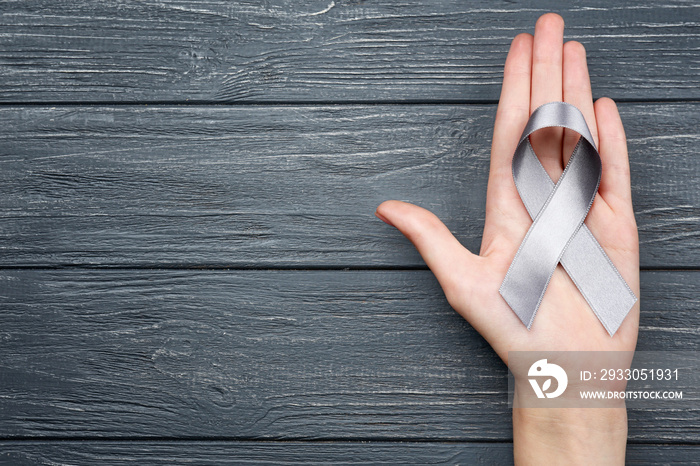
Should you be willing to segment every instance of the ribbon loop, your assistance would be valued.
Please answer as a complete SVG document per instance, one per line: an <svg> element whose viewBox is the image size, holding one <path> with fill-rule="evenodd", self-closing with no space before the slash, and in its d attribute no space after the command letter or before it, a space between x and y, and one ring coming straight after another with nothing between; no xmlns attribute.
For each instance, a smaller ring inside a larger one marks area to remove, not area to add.
<svg viewBox="0 0 700 466"><path fill-rule="evenodd" d="M555 268L560 262L610 335L614 334L637 299L588 228L583 224L598 189L602 169L601 160L584 117L576 107L562 102L551 102L540 107L532 113L513 156L512 169L516 188L533 222L518 250L499 290L500 294L525 325L530 328ZM570 129L581 135L565 169L555 185L536 156L528 138L535 131L547 127L561 127Z"/></svg>

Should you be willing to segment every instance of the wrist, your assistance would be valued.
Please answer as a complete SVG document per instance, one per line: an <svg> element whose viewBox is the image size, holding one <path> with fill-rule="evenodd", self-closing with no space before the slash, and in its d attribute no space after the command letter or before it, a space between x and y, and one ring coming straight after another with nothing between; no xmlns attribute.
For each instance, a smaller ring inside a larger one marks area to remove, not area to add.
<svg viewBox="0 0 700 466"><path fill-rule="evenodd" d="M627 433L627 409L623 406L614 408L513 408L513 430L515 463L519 465L536 464L624 464Z"/></svg>

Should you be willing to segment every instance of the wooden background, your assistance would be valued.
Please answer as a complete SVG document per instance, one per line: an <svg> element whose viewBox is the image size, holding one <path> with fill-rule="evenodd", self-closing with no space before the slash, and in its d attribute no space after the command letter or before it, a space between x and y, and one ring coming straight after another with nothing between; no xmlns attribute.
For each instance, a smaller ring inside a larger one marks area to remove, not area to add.
<svg viewBox="0 0 700 466"><path fill-rule="evenodd" d="M567 23L566 38L579 40L587 47L594 94L618 100L629 138L635 209L640 232L642 273L640 350L698 350L700 317L700 4L681 0L635 2L619 7L606 0L586 0L564 8L560 2L296 0L246 1L121 1L35 0L0 4L0 464L83 464L374 463L501 464L512 461L512 431L505 393L506 369L478 334L449 308L436 282L408 241L372 215L377 204L388 198L406 199L435 211L466 246L478 251L483 220L489 148L504 59L512 36L532 29L539 14L561 12ZM700 455L700 406L689 410L630 411L628 463L695 463Z"/></svg>

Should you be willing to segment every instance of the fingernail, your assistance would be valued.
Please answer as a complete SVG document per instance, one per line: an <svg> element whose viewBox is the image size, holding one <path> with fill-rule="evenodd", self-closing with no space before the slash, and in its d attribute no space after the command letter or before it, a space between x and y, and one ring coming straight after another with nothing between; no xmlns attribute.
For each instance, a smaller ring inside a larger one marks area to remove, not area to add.
<svg viewBox="0 0 700 466"><path fill-rule="evenodd" d="M376 211L375 212L375 216L381 220L385 223L393 227L395 226L386 218L380 214Z"/></svg>

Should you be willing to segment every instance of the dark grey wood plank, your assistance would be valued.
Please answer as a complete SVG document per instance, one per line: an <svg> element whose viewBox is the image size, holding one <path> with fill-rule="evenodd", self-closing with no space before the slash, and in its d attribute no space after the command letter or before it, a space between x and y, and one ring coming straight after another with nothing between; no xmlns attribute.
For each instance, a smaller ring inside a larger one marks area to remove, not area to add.
<svg viewBox="0 0 700 466"><path fill-rule="evenodd" d="M466 246L478 252L483 222L490 142L495 106L386 106L176 107L0 107L0 265L48 265L65 264L258 267L422 266L423 262L407 240L373 216L374 208L384 200L394 198L411 201L435 211ZM633 176L633 192L641 240L641 262L644 267L697 267L700 263L700 160L696 155L700 124L700 104L626 104L621 106L629 137Z"/></svg>
<svg viewBox="0 0 700 466"><path fill-rule="evenodd" d="M241 2L218 0L189 1L71 1L37 0L5 3L0 18L0 102L79 101L174 101L197 100L236 101L306 101L497 100L502 67L510 40L519 32L533 31L535 20L546 11L558 11L567 21L567 38L582 41L588 48L593 87L597 94L629 99L700 98L700 34L700 5L682 0L651 0L611 6L607 0L587 0L567 5L554 1L517 3L507 2L442 0L429 2L364 2L340 0Z"/></svg>
<svg viewBox="0 0 700 466"><path fill-rule="evenodd" d="M512 444L504 443L410 443L364 442L360 443L270 442L75 442L66 441L57 443L2 441L0 445L0 463L15 466L70 464L75 465L101 465L110 466L140 464L159 465L191 465L268 464L285 465L344 464L385 464L420 465L427 464L504 465L513 463ZM695 465L700 454L700 447L692 445L628 445L626 464Z"/></svg>
<svg viewBox="0 0 700 466"><path fill-rule="evenodd" d="M166 465L194 464L201 465L258 464L292 465L351 464L401 464L406 465L432 464L503 465L513 463L512 444L487 444L391 443L377 442L355 443L243 442L176 442L172 443L152 442L145 443L127 442L69 442L53 443L31 442L0 442L0 463L16 466L69 464L74 465L129 465L133 464ZM678 454L670 457L683 457Z"/></svg>
<svg viewBox="0 0 700 466"><path fill-rule="evenodd" d="M512 437L506 395L506 369L479 335L450 309L429 271L256 271L74 270L7 270L0 272L0 342L0 437L61 437L70 438L207 437L237 439L361 439L508 440ZM638 349L697 351L700 322L700 272L646 272L642 274L642 325ZM646 442L696 442L700 439L700 406L681 409L630 411L630 440Z"/></svg>

